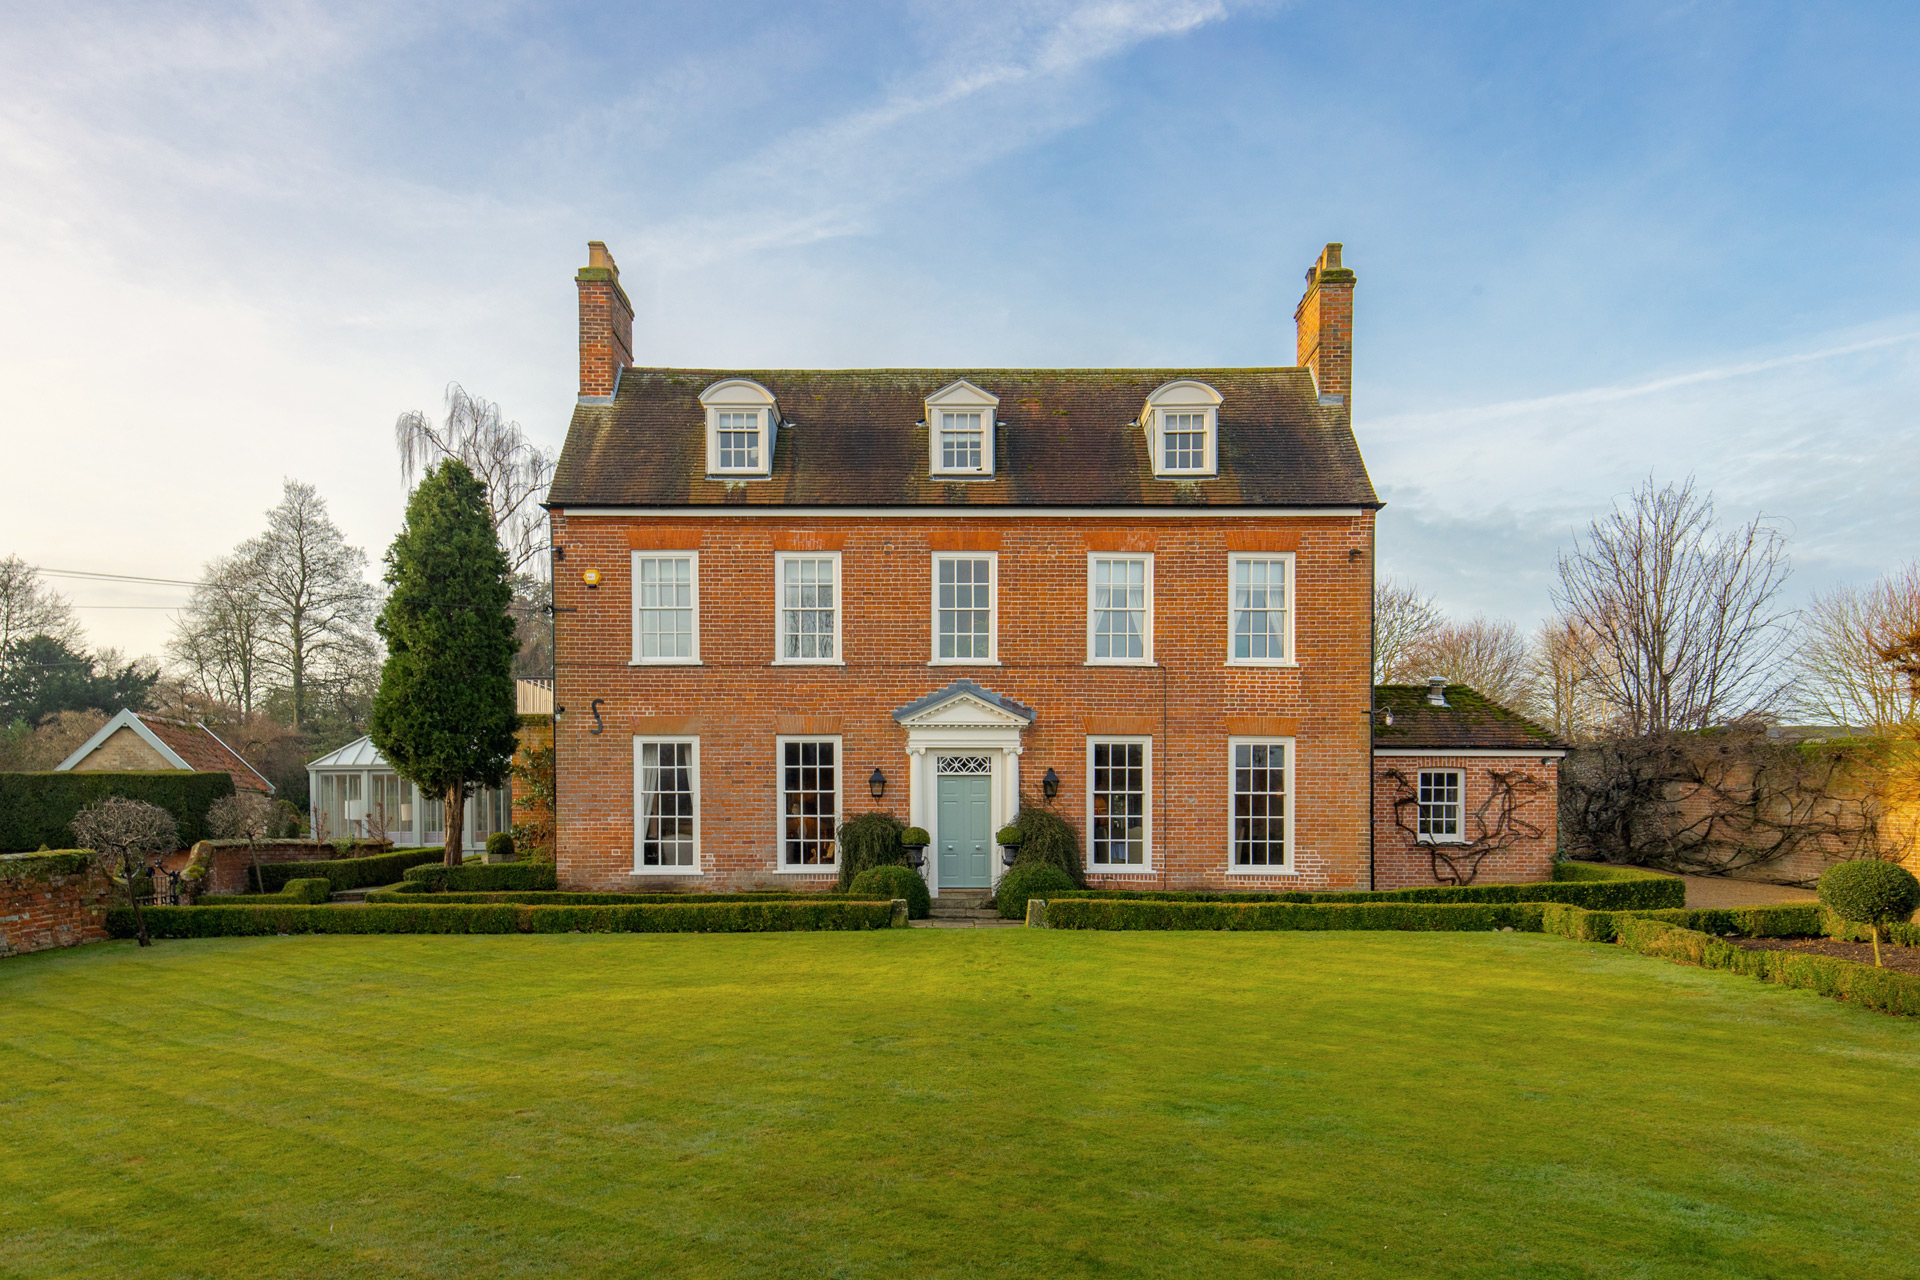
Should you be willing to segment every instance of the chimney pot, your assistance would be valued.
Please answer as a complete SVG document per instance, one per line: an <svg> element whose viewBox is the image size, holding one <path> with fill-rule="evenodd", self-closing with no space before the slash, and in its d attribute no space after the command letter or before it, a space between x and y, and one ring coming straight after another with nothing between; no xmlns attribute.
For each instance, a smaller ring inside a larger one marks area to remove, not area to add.
<svg viewBox="0 0 1920 1280"><path fill-rule="evenodd" d="M1320 405L1350 414L1354 274L1342 266L1342 243L1329 241L1307 272L1306 290L1295 313L1297 336L1297 364L1310 370L1314 378Z"/></svg>

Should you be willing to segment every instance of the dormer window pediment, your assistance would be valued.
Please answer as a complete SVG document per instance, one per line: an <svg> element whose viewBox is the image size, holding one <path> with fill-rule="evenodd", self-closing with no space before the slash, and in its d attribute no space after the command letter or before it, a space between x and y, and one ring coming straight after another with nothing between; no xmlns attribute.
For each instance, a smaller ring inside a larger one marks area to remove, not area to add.
<svg viewBox="0 0 1920 1280"><path fill-rule="evenodd" d="M1224 398L1212 387L1196 380L1182 379L1162 385L1148 396L1140 421L1146 432L1155 476L1163 477L1213 476L1218 470L1218 408Z"/></svg>
<svg viewBox="0 0 1920 1280"><path fill-rule="evenodd" d="M962 378L926 397L925 406L930 453L929 470L933 477L993 477L998 398Z"/></svg>
<svg viewBox="0 0 1920 1280"><path fill-rule="evenodd" d="M774 447L781 418L773 392L750 379L728 379L705 388L699 398L706 413L706 470L709 475L752 478L770 476Z"/></svg>

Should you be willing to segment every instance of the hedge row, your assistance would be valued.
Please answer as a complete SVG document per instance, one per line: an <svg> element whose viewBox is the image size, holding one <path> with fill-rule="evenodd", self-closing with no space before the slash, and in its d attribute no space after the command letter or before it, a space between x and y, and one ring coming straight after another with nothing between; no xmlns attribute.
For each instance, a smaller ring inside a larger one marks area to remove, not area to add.
<svg viewBox="0 0 1920 1280"><path fill-rule="evenodd" d="M385 853L357 858L335 860L260 864L257 869L262 888L266 894L278 893L291 880L321 877L328 881L333 892L365 887L382 886L395 883L413 866L443 858L443 848L435 846L397 849Z"/></svg>
<svg viewBox="0 0 1920 1280"><path fill-rule="evenodd" d="M332 890L330 881L324 878L304 878L290 880L275 894L262 894L201 895L196 901L195 906L288 905L325 903L329 900Z"/></svg>
<svg viewBox="0 0 1920 1280"><path fill-rule="evenodd" d="M414 893L517 891L553 891L557 889L556 867L553 863L515 862L494 864L474 863L451 868L439 863L415 865L406 870L401 892Z"/></svg>
<svg viewBox="0 0 1920 1280"><path fill-rule="evenodd" d="M26 853L0 855L0 882L11 880L46 880L54 877L84 872L95 856L90 851L65 849Z"/></svg>
<svg viewBox="0 0 1920 1280"><path fill-rule="evenodd" d="M1586 941L1609 942L1616 940L1619 921L1629 918L1652 920L1714 935L1734 935L1750 937L1794 937L1819 936L1823 930L1822 912L1818 904L1808 903L1743 908L1683 909L1624 913L1588 910L1565 904L1549 904L1542 925L1549 932Z"/></svg>
<svg viewBox="0 0 1920 1280"><path fill-rule="evenodd" d="M180 938L298 934L492 934L593 932L752 932L885 929L893 922L893 903L837 899L824 901L651 904L593 907L472 904L467 905L263 906L152 907L144 911L149 935L161 938ZM117 908L107 912L107 930L115 938L135 937L137 926L132 909Z"/></svg>
<svg viewBox="0 0 1920 1280"><path fill-rule="evenodd" d="M1685 885L1680 879L1624 867L1603 867L1592 864L1558 864L1556 878L1561 867L1579 867L1580 871L1565 879L1528 884L1499 884L1425 887L1382 891L1276 891L1064 890L1048 894L1049 900L1083 898L1119 901L1154 901L1216 903L1296 903L1300 904L1375 903L1569 903L1592 909L1617 910L1659 909L1685 906Z"/></svg>
<svg viewBox="0 0 1920 1280"><path fill-rule="evenodd" d="M1745 949L1699 931L1682 928L1665 921L1623 916L1616 919L1618 942L1637 953L1743 974L1788 987L1807 990L1889 1014L1920 1017L1920 976L1828 956L1799 952Z"/></svg>
<svg viewBox="0 0 1920 1280"><path fill-rule="evenodd" d="M569 905L592 906L604 905L712 903L717 902L769 902L834 900L843 896L836 893L773 890L730 893L639 893L548 891L449 892L432 894L433 904L474 904ZM422 904L422 895L417 889L404 888L376 890L367 895L367 902L374 903Z"/></svg>
<svg viewBox="0 0 1920 1280"><path fill-rule="evenodd" d="M144 801L168 810L174 816L182 849L206 837L205 817L212 804L234 793L233 778L225 772L145 771L130 772L50 771L0 773L0 850L17 851L66 846L73 838L69 822L84 807L113 795Z"/></svg>
<svg viewBox="0 0 1920 1280"><path fill-rule="evenodd" d="M1829 912L1822 912L1823 931L1827 936L1847 941L1870 942L1871 934L1869 926L1843 921ZM1895 922L1881 927L1881 941L1909 947L1920 947L1920 924Z"/></svg>
<svg viewBox="0 0 1920 1280"><path fill-rule="evenodd" d="M1312 903L1091 899L1061 895L1046 901L1045 922L1051 928L1114 930L1341 930L1478 931L1497 929L1540 932L1544 903L1430 903L1408 902Z"/></svg>

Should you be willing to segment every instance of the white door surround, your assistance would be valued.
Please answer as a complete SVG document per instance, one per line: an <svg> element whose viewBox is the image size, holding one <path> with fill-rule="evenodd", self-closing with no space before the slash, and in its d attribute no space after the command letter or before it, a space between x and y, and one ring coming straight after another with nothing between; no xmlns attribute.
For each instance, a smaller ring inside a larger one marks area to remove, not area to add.
<svg viewBox="0 0 1920 1280"><path fill-rule="evenodd" d="M1021 736L1035 718L1033 710L964 679L896 711L893 716L906 732L911 824L935 834L939 762L942 757L986 757L990 766L990 827L994 832L1011 821L1019 810L1019 758L1023 751ZM937 861L930 848L925 873L932 894L939 896ZM995 884L1004 869L997 854L992 859L992 877Z"/></svg>

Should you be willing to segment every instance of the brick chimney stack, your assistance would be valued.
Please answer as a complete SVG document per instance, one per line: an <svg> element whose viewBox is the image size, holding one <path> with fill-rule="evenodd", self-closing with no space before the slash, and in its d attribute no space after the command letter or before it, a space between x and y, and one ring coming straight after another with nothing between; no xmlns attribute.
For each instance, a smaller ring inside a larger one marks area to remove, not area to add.
<svg viewBox="0 0 1920 1280"><path fill-rule="evenodd" d="M1307 289L1295 313L1297 332L1297 363L1312 370L1322 405L1351 410L1353 294L1356 276L1341 265L1342 244L1329 242L1307 275Z"/></svg>
<svg viewBox="0 0 1920 1280"><path fill-rule="evenodd" d="M581 399L610 399L615 392L620 370L633 364L632 343L633 308L619 281L619 268L603 242L588 242L589 263L576 274L579 302L579 342L580 372L579 395Z"/></svg>

